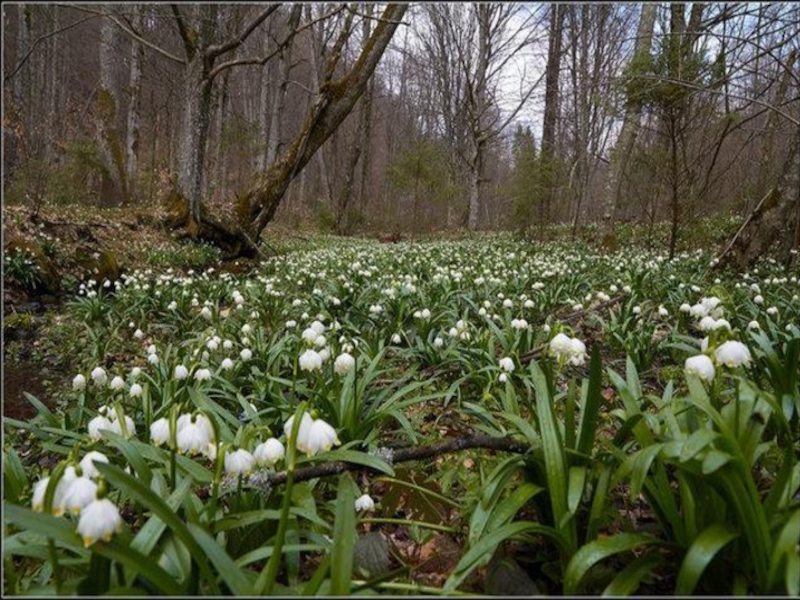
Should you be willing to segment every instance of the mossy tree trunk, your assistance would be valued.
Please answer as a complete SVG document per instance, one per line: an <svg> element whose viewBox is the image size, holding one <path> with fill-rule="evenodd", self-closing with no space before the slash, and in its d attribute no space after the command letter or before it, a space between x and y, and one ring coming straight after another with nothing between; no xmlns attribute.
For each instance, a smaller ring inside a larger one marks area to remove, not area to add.
<svg viewBox="0 0 800 600"><path fill-rule="evenodd" d="M123 145L118 125L118 112L120 104L120 92L114 69L117 47L117 28L110 20L104 19L101 26L100 63L100 79L99 88L95 97L95 119L97 144L104 169L101 187L101 206L118 206L127 203L128 190Z"/></svg>
<svg viewBox="0 0 800 600"><path fill-rule="evenodd" d="M307 113L299 133L281 156L263 172L257 175L252 185L239 198L237 209L242 234L247 242L255 248L263 230L272 219L291 182L308 163L318 150L346 118L362 95L378 63L390 41L401 19L408 7L404 5L389 4L385 9L374 31L367 41L352 68L338 80L333 80L333 75L352 25L352 12L348 17L331 53L316 98Z"/></svg>

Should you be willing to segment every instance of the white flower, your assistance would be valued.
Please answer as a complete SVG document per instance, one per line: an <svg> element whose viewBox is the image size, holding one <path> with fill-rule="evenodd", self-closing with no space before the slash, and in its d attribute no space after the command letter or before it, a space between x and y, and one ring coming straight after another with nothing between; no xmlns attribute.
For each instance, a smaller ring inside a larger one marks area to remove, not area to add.
<svg viewBox="0 0 800 600"><path fill-rule="evenodd" d="M297 326L297 322L294 320L287 320L285 324L286 328L289 329L295 328Z"/></svg>
<svg viewBox="0 0 800 600"><path fill-rule="evenodd" d="M211 379L212 374L210 370L206 368L202 368L197 370L194 375L194 379L198 381L203 381Z"/></svg>
<svg viewBox="0 0 800 600"><path fill-rule="evenodd" d="M131 370L131 377L135 379L141 375L141 368L137 367L133 367Z"/></svg>
<svg viewBox="0 0 800 600"><path fill-rule="evenodd" d="M687 303L683 303L679 308L680 312L686 313L690 313L692 307Z"/></svg>
<svg viewBox="0 0 800 600"><path fill-rule="evenodd" d="M221 368L224 370L231 370L234 366L234 365L233 361L229 358L225 358L221 363Z"/></svg>
<svg viewBox="0 0 800 600"><path fill-rule="evenodd" d="M638 306L634 306L632 310L633 314L638 315L641 313L641 307L637 305Z"/></svg>
<svg viewBox="0 0 800 600"><path fill-rule="evenodd" d="M306 442L310 428L314 421L308 412L304 412L298 429L296 447L303 452L307 446ZM294 418L293 414L286 422L284 425L284 432L288 441L291 441Z"/></svg>
<svg viewBox="0 0 800 600"><path fill-rule="evenodd" d="M764 297L759 294L760 295L756 295L753 300L757 304L763 304L764 302Z"/></svg>
<svg viewBox="0 0 800 600"><path fill-rule="evenodd" d="M93 381L96 385L101 386L106 384L108 380L106 372L103 368L98 366L91 372L91 377Z"/></svg>
<svg viewBox="0 0 800 600"><path fill-rule="evenodd" d="M444 345L444 341L443 338L437 336L434 340L433 343L434 347L439 348L440 348Z"/></svg>
<svg viewBox="0 0 800 600"><path fill-rule="evenodd" d="M687 358L685 362L685 371L697 376L701 379L709 382L713 380L715 375L715 369L712 361L706 354L702 354Z"/></svg>
<svg viewBox="0 0 800 600"><path fill-rule="evenodd" d="M252 329L252 327L248 324L243 324L240 330L243 334L247 335L251 333Z"/></svg>
<svg viewBox="0 0 800 600"><path fill-rule="evenodd" d="M239 449L232 452L228 451L225 453L224 462L224 466L226 473L234 475L245 474L250 472L255 464L255 458L251 453L243 449Z"/></svg>
<svg viewBox="0 0 800 600"><path fill-rule="evenodd" d="M177 444L178 448L181 453L189 453L193 456L204 451L211 442L211 438L206 429L197 419L195 422L189 422L177 432Z"/></svg>
<svg viewBox="0 0 800 600"><path fill-rule="evenodd" d="M128 438L132 437L136 433L135 424L132 418L126 415L124 417L125 427L127 431L127 435L124 437ZM113 432L119 435L123 435L122 428L118 418L115 418L117 413L113 413L109 429Z"/></svg>
<svg viewBox="0 0 800 600"><path fill-rule="evenodd" d="M157 365L159 362L159 358L157 354L150 354L147 359L149 363L153 365Z"/></svg>
<svg viewBox="0 0 800 600"><path fill-rule="evenodd" d="M212 313L209 307L205 306L201 311L201 313L200 313L203 317L207 319L211 319L212 317Z"/></svg>
<svg viewBox="0 0 800 600"><path fill-rule="evenodd" d="M426 320L431 318L431 311L426 308L421 311L421 317Z"/></svg>
<svg viewBox="0 0 800 600"><path fill-rule="evenodd" d="M52 514L59 516L64 513L66 495L72 485L78 477L73 466L68 466L65 470L61 478L56 486L52 502ZM32 501L32 507L34 511L39 512L43 511L46 492L51 477L47 477L37 482L34 486Z"/></svg>
<svg viewBox="0 0 800 600"><path fill-rule="evenodd" d="M169 441L170 429L169 420L166 418L161 418L150 424L150 436L151 442L158 446L160 446Z"/></svg>
<svg viewBox="0 0 800 600"><path fill-rule="evenodd" d="M319 335L314 341L314 345L320 348L325 348L327 345L327 340L325 336L323 335Z"/></svg>
<svg viewBox="0 0 800 600"><path fill-rule="evenodd" d="M51 477L45 477L36 482L33 487L32 500L32 509L37 512L42 512L44 505L44 500L47 488Z"/></svg>
<svg viewBox="0 0 800 600"><path fill-rule="evenodd" d="M313 328L310 327L305 329L301 335L302 339L311 344L314 344L317 338L320 334Z"/></svg>
<svg viewBox="0 0 800 600"><path fill-rule="evenodd" d="M510 299L505 299L502 304L503 307L506 308L512 308L513 306L513 301Z"/></svg>
<svg viewBox="0 0 800 600"><path fill-rule="evenodd" d="M364 494L355 500L355 510L360 512L363 511L373 511L375 507L375 504L373 500L368 494Z"/></svg>
<svg viewBox="0 0 800 600"><path fill-rule="evenodd" d="M731 326L729 322L725 319L717 319L714 323L712 327L713 330L724 328L728 330L729 331L731 330Z"/></svg>
<svg viewBox="0 0 800 600"><path fill-rule="evenodd" d="M98 485L88 477L84 475L75 479L67 491L64 498L64 509L74 515L80 513L82 509L95 500Z"/></svg>
<svg viewBox="0 0 800 600"><path fill-rule="evenodd" d="M202 453L212 462L216 461L218 449L218 445L210 442Z"/></svg>
<svg viewBox="0 0 800 600"><path fill-rule="evenodd" d="M524 308L532 308L534 307L534 303L532 300L528 299L529 300L525 300L524 305L523 303Z"/></svg>
<svg viewBox="0 0 800 600"><path fill-rule="evenodd" d="M760 329L760 324L755 319L748 324L748 328L751 329L757 330Z"/></svg>
<svg viewBox="0 0 800 600"><path fill-rule="evenodd" d="M658 315L662 317L665 317L669 315L669 311L663 306L660 306L658 310Z"/></svg>
<svg viewBox="0 0 800 600"><path fill-rule="evenodd" d="M84 457L79 464L84 476L94 479L100 475L94 463L97 462L109 463L108 457L104 454L98 451L89 451Z"/></svg>
<svg viewBox="0 0 800 600"><path fill-rule="evenodd" d="M138 397L142 395L143 393L143 389L141 385L137 383L133 383L129 391L129 395L132 397Z"/></svg>
<svg viewBox="0 0 800 600"><path fill-rule="evenodd" d="M77 531L81 536L85 547L89 547L97 541L101 539L109 542L114 533L122 531L122 519L116 506L107 497L93 501L82 509Z"/></svg>
<svg viewBox="0 0 800 600"><path fill-rule="evenodd" d="M510 357L504 357L499 360L499 367L503 370L507 372L513 372L515 369L515 365L513 359Z"/></svg>
<svg viewBox="0 0 800 600"><path fill-rule="evenodd" d="M312 371L321 369L322 365L322 357L316 351L309 349L299 356L299 366L301 370L310 372Z"/></svg>
<svg viewBox="0 0 800 600"><path fill-rule="evenodd" d="M771 306L773 307L769 307L766 311L768 315L774 316L778 314L778 310L777 307Z"/></svg>
<svg viewBox="0 0 800 600"><path fill-rule="evenodd" d="M100 430L108 429L108 430L112 429L111 422L108 418L103 415L98 415L89 421L87 428L89 437L95 441L101 439L101 435Z"/></svg>
<svg viewBox="0 0 800 600"><path fill-rule="evenodd" d="M240 353L240 357L244 362L249 361L252 357L252 352L249 348L244 348Z"/></svg>
<svg viewBox="0 0 800 600"><path fill-rule="evenodd" d="M217 350L219 345L217 341L215 339L211 339L206 343L206 348L207 346L208 350L213 351Z"/></svg>
<svg viewBox="0 0 800 600"><path fill-rule="evenodd" d="M508 380L506 373L501 373L498 378L499 382L502 383L506 383Z"/></svg>
<svg viewBox="0 0 800 600"><path fill-rule="evenodd" d="M326 329L325 325L318 320L315 320L310 326L310 328L314 330L317 334L317 335L321 335L325 333Z"/></svg>
<svg viewBox="0 0 800 600"><path fill-rule="evenodd" d="M709 316L704 316L698 324L698 328L702 331L708 331L714 329L716 321L713 317Z"/></svg>
<svg viewBox="0 0 800 600"><path fill-rule="evenodd" d="M79 391L84 390L86 386L86 378L81 374L77 374L74 378L72 382L72 386L74 390Z"/></svg>
<svg viewBox="0 0 800 600"><path fill-rule="evenodd" d="M576 366L584 364L586 353L586 346L582 341L576 338L572 338L570 341L570 356L568 361L571 365Z"/></svg>
<svg viewBox="0 0 800 600"><path fill-rule="evenodd" d="M225 339L223 343L223 349L228 350L230 350L233 346L233 342L230 340Z"/></svg>
<svg viewBox="0 0 800 600"><path fill-rule="evenodd" d="M392 343L396 344L400 344L402 341L401 336L398 334L396 333L392 335L391 339Z"/></svg>
<svg viewBox="0 0 800 600"><path fill-rule="evenodd" d="M322 419L315 419L308 429L307 437L305 441L305 448L300 448L300 439L298 439L298 449L305 452L309 457L320 451L329 451L332 446L341 444L334 428Z"/></svg>
<svg viewBox="0 0 800 600"><path fill-rule="evenodd" d="M260 444L255 448L254 455L256 462L260 465L272 466L285 457L285 449L282 443L277 438L269 438L266 442Z"/></svg>
<svg viewBox="0 0 800 600"><path fill-rule="evenodd" d="M738 341L726 341L717 348L715 352L715 356L717 363L732 368L740 366L749 366L751 359L751 355L749 350L746 345Z"/></svg>
<svg viewBox="0 0 800 600"><path fill-rule="evenodd" d="M345 375L351 371L352 371L355 365L355 360L353 356L346 352L344 352L337 357L334 363L334 370L336 374L341 375Z"/></svg>
<svg viewBox="0 0 800 600"><path fill-rule="evenodd" d="M569 354L571 349L570 337L563 333L558 333L550 340L549 347L552 353L558 356Z"/></svg>
<svg viewBox="0 0 800 600"><path fill-rule="evenodd" d="M146 350L147 355L153 355L157 353L157 349L155 345L156 344L150 344Z"/></svg>
<svg viewBox="0 0 800 600"><path fill-rule="evenodd" d="M137 329L134 333L133 336L137 339L141 339L144 337L144 333L141 329Z"/></svg>
<svg viewBox="0 0 800 600"><path fill-rule="evenodd" d="M524 319L513 319L511 322L511 328L519 330L524 330L528 328L528 322Z"/></svg>
<svg viewBox="0 0 800 600"><path fill-rule="evenodd" d="M174 378L177 380L182 380L187 378L189 374L188 368L181 364L175 367L174 374Z"/></svg>

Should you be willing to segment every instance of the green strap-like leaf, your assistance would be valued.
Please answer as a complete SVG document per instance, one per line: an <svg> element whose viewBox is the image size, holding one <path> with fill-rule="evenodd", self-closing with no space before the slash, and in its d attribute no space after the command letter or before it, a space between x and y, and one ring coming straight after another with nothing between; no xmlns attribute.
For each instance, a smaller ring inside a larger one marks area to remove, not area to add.
<svg viewBox="0 0 800 600"><path fill-rule="evenodd" d="M596 563L610 556L631 550L642 545L659 543L659 540L646 535L629 533L621 533L613 536L594 541L580 548L568 563L564 576L564 594L569 595L577 595L582 578Z"/></svg>
<svg viewBox="0 0 800 600"><path fill-rule="evenodd" d="M602 391L602 364L599 347L596 343L592 349L590 364L588 389L582 410L578 440L576 450L587 455L591 454L597 423L597 416L603 400Z"/></svg>
<svg viewBox="0 0 800 600"><path fill-rule="evenodd" d="M677 579L675 593L679 595L685 595L692 594L706 568L721 549L739 535L735 531L721 524L714 524L702 531L698 536L684 557Z"/></svg>
<svg viewBox="0 0 800 600"><path fill-rule="evenodd" d="M618 573L601 594L605 597L611 597L628 596L636 592L642 580L657 567L663 564L664 560L661 555L653 553L647 553L635 559Z"/></svg>
<svg viewBox="0 0 800 600"><path fill-rule="evenodd" d="M252 582L245 574L244 570L240 568L214 538L198 526L192 523L187 523L189 530L199 545L203 549L219 575L233 593L238 596L245 596L254 594Z"/></svg>
<svg viewBox="0 0 800 600"><path fill-rule="evenodd" d="M331 595L349 595L352 576L353 552L356 541L354 484L348 472L340 476L336 506L336 511L333 536L333 545L331 549Z"/></svg>

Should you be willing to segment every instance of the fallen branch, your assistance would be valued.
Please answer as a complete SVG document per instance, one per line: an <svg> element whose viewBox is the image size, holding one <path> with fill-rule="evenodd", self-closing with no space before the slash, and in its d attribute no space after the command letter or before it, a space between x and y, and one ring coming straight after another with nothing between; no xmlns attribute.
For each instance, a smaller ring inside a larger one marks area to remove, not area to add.
<svg viewBox="0 0 800 600"><path fill-rule="evenodd" d="M529 450L529 444L508 438L493 437L485 434L477 434L428 445L400 449L392 452L391 464L395 464L424 459L475 448L523 454ZM332 461L298 469L295 473L294 478L295 483L321 477L326 477L340 474L348 471L367 470L373 470L360 464L350 463L342 461ZM286 482L287 472L280 472L270 477L270 485L281 485Z"/></svg>

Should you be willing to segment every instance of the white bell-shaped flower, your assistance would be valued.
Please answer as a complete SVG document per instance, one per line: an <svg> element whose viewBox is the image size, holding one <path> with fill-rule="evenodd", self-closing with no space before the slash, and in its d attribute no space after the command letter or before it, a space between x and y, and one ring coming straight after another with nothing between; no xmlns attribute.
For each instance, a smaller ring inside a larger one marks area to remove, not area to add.
<svg viewBox="0 0 800 600"><path fill-rule="evenodd" d="M104 454L98 451L90 451L82 459L79 464L84 476L94 479L101 475L95 466L95 462L109 463L108 457Z"/></svg>
<svg viewBox="0 0 800 600"><path fill-rule="evenodd" d="M282 443L277 438L270 438L256 447L253 455L258 464L264 466L272 466L285 457L285 449Z"/></svg>
<svg viewBox="0 0 800 600"><path fill-rule="evenodd" d="M723 343L715 350L715 356L717 363L732 368L743 366L749 366L752 359L750 352L746 345L738 341L731 340Z"/></svg>
<svg viewBox="0 0 800 600"><path fill-rule="evenodd" d="M337 357L334 363L334 370L337 375L345 375L353 370L355 366L355 359L351 354L344 352Z"/></svg>
<svg viewBox="0 0 800 600"><path fill-rule="evenodd" d="M375 502L368 494L364 494L355 500L355 510L359 512L364 511L370 511L374 510L375 506Z"/></svg>
<svg viewBox="0 0 800 600"><path fill-rule="evenodd" d="M702 354L687 358L685 362L685 370L687 374L693 374L697 376L701 379L708 382L713 381L715 374L715 368L711 359L706 354Z"/></svg>
<svg viewBox="0 0 800 600"><path fill-rule="evenodd" d="M120 532L122 528L122 519L116 506L108 498L96 499L83 508L77 528L78 532L87 548L99 540L110 541L114 533Z"/></svg>
<svg viewBox="0 0 800 600"><path fill-rule="evenodd" d="M246 450L242 449L238 449L233 452L227 451L224 458L224 466L226 473L233 475L248 474L253 468L256 462L254 456Z"/></svg>
<svg viewBox="0 0 800 600"><path fill-rule="evenodd" d="M84 475L75 479L70 486L65 495L64 500L64 509L74 515L79 514L83 508L95 500L98 485L95 482L84 474Z"/></svg>

